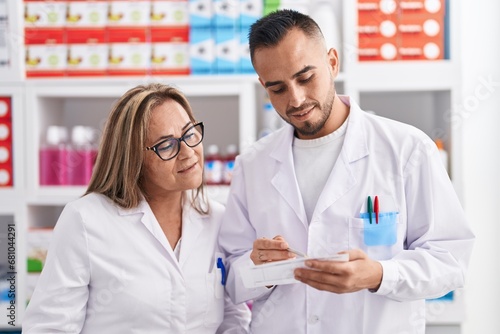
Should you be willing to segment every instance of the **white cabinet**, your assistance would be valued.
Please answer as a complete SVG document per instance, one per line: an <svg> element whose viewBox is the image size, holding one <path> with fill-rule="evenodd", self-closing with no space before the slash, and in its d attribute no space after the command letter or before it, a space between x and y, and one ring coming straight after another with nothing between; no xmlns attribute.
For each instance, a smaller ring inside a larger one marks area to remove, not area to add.
<svg viewBox="0 0 500 334"><path fill-rule="evenodd" d="M220 147L236 143L241 151L256 141L262 120L260 113L265 94L256 77L251 75L233 76L201 76L52 79L21 80L14 74L20 71L0 72L0 96L12 96L13 106L14 158L14 186L10 189L0 187L0 216L11 217L16 224L17 250L17 325L21 322L26 296L26 236L30 227L53 227L63 206L69 201L82 195L86 188L75 186L39 186L39 150L42 137L49 125L88 125L101 129L113 102L132 86L153 81L174 84L188 96L196 116L206 124L205 145L216 144ZM458 52L459 46L458 2L453 2L450 12L450 60L434 61L373 62L358 62L355 52L357 40L356 33L356 1L340 1L335 3L337 19L342 25L341 72L335 84L338 93L351 95L363 109L417 126L430 136L443 138L450 157L450 174L460 198L462 193L461 148L461 127L452 122L452 116L460 110L460 60ZM454 302L434 302L428 304L428 324L460 325L463 315L463 293L458 291ZM223 201L227 195L227 187L208 187L208 194ZM12 65L21 68L22 56L19 52ZM18 21L11 19L11 28L21 32ZM9 12L20 16L21 8L11 8ZM0 320L0 329L7 326Z"/></svg>

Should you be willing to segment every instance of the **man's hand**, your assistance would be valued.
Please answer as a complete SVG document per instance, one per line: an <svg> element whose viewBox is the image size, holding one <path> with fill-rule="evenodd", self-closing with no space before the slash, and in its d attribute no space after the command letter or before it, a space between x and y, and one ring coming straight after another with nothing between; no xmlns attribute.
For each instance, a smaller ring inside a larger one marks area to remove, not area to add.
<svg viewBox="0 0 500 334"><path fill-rule="evenodd" d="M304 263L310 268L299 268L295 270L295 277L296 279L317 289L337 293L347 293L354 292L365 289L377 290L382 280L383 271L380 263L370 259L362 250L357 249L348 251L349 255L349 262L340 262L321 260L308 260Z"/></svg>
<svg viewBox="0 0 500 334"><path fill-rule="evenodd" d="M295 254L288 251L288 243L284 239L284 238L278 235L272 239L264 238L256 239L253 244L253 249L250 255L250 259L252 260L255 265L257 265L269 262L289 259L295 257Z"/></svg>

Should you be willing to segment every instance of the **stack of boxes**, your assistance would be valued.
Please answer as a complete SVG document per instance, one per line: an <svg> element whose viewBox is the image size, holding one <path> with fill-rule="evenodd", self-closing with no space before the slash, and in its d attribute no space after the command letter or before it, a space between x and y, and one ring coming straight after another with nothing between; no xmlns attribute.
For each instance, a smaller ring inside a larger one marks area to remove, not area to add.
<svg viewBox="0 0 500 334"><path fill-rule="evenodd" d="M24 0L26 77L37 77L132 75L211 74L254 73L249 61L247 39L248 27L263 14L263 0Z"/></svg>
<svg viewBox="0 0 500 334"><path fill-rule="evenodd" d="M12 155L13 151L12 138L13 138L12 131L12 106L10 97L4 97L0 96L0 187L13 187L13 160Z"/></svg>
<svg viewBox="0 0 500 334"><path fill-rule="evenodd" d="M360 61L383 60L389 61L394 60L433 60L445 58L445 0L386 0L382 1L368 0L358 0L358 53Z"/></svg>
<svg viewBox="0 0 500 334"><path fill-rule="evenodd" d="M251 25L262 16L263 5L262 0L189 0L190 24L190 40L191 74L217 74L254 73L251 65L248 47L248 30Z"/></svg>

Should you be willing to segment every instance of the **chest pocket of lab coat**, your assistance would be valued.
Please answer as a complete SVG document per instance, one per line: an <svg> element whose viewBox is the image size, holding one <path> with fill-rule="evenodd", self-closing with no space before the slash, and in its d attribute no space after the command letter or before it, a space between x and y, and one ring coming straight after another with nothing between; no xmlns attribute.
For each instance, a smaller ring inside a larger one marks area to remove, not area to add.
<svg viewBox="0 0 500 334"><path fill-rule="evenodd" d="M218 326L222 322L224 315L224 286L222 283L223 274L225 275L225 257L223 253L219 252L215 252L212 268L211 272L207 274L206 281L206 285L208 296L208 305L205 320L205 325L210 327L213 326ZM220 263L224 263L224 269L220 268ZM225 276L223 281L225 282Z"/></svg>
<svg viewBox="0 0 500 334"><path fill-rule="evenodd" d="M402 247L403 241L398 239L402 238L401 231L401 227L399 221L399 214L396 212L381 212L379 215L379 220L378 225L373 214L371 224L368 213L362 213L359 218L351 218L349 222L349 248L359 248L363 250L372 258L376 260L383 260L392 258Z"/></svg>

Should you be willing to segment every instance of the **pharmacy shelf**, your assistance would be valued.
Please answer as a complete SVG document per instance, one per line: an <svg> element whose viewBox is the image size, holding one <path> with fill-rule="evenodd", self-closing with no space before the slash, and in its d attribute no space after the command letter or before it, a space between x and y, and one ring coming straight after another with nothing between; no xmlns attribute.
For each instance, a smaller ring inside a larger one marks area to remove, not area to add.
<svg viewBox="0 0 500 334"><path fill-rule="evenodd" d="M52 187L40 186L38 178L38 154L44 130L51 124L71 126L81 123L101 127L113 103L127 90L137 85L158 82L175 85L187 95L198 118L206 123L206 145L213 143L220 146L237 143L241 152L257 140L262 123L261 108L265 95L256 75L178 76L166 76L30 79L24 79L23 50L22 5L9 6L9 30L8 42L15 51L11 69L0 72L0 95L13 96L14 163L14 187L10 189L0 189L0 214L12 214L18 228L20 247L17 252L19 259L25 259L24 238L29 228L53 226L63 206L68 202L81 196L85 191L85 187L72 187L68 186ZM446 138L445 145L449 152L452 179L460 199L463 193L461 163L462 132L460 124L453 124L449 117L460 108L461 83L459 2L454 2L450 8L450 60L435 61L358 62L356 51L357 45L356 26L357 22L356 1L345 0L335 4L337 20L342 26L342 43L339 49L341 72L335 82L338 93L352 96L363 108L372 109L383 116L394 118L419 127L431 136L439 129ZM458 294L456 300L449 302L434 301L427 304L427 325L459 325L463 320L463 294ZM209 186L206 193L213 199L225 203L229 190L229 186ZM19 300L25 301L25 261L19 261ZM21 307L19 321L23 321Z"/></svg>

